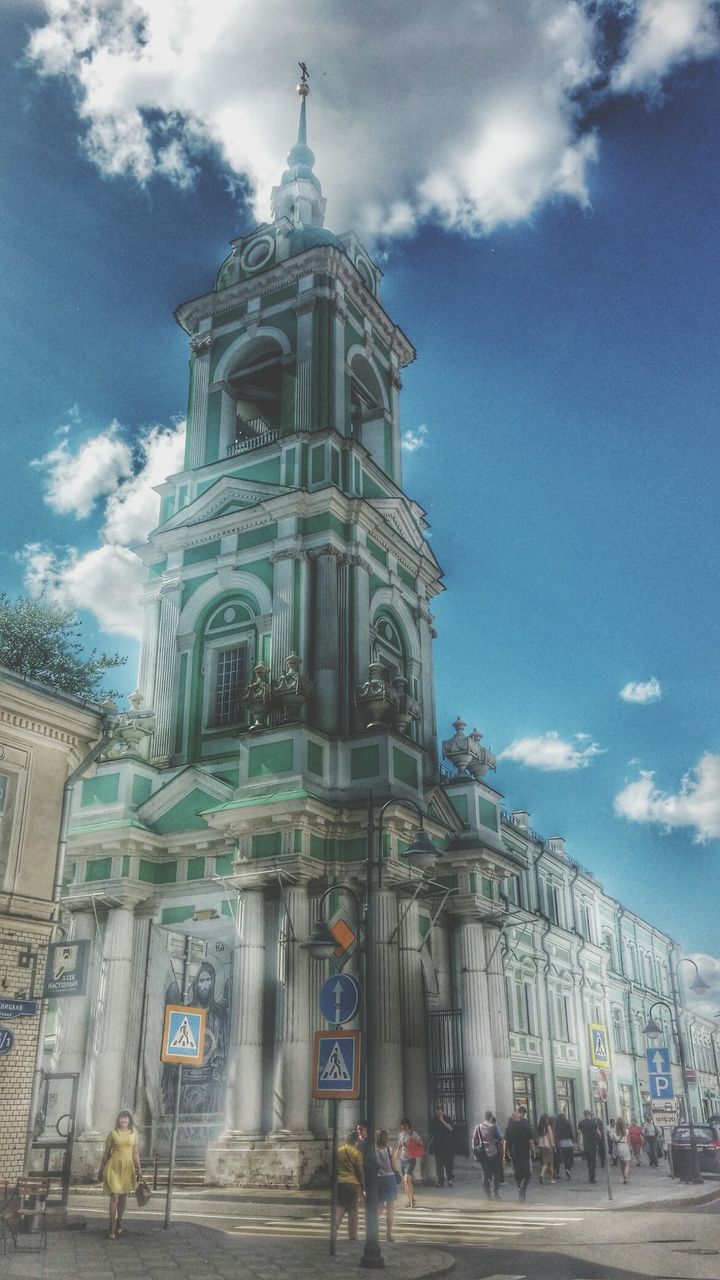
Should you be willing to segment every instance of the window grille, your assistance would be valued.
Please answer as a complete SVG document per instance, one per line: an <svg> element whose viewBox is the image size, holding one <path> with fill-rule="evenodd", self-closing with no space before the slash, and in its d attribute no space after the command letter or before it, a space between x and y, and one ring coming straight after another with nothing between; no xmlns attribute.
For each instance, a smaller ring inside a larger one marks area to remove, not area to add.
<svg viewBox="0 0 720 1280"><path fill-rule="evenodd" d="M241 646L219 652L217 658L213 723L217 728L237 722L241 717L240 703L239 698L243 688L247 685L247 645Z"/></svg>

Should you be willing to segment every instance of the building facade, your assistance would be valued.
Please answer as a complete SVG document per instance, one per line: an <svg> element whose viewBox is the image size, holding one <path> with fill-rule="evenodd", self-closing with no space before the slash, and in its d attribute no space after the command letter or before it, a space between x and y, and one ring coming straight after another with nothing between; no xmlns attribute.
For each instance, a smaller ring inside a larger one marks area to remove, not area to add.
<svg viewBox="0 0 720 1280"><path fill-rule="evenodd" d="M4 1101L0 1140L0 1179L11 1180L24 1171L40 1022L40 1007L33 1015L14 1016L12 1004L3 1008L3 1001L40 1002L53 917L53 894L64 787L69 774L87 754L100 732L99 709L0 667L0 1039L3 1051L0 1055L0 1096Z"/></svg>
<svg viewBox="0 0 720 1280"><path fill-rule="evenodd" d="M375 902L377 981L373 995L380 1123L392 1129L408 1113L422 1125L432 1099L441 1098L467 1123L488 1106L507 1116L520 1086L548 1106L563 1080L573 1081L577 1106L591 1085L582 1046L582 1018L589 991L625 995L629 979L609 969L600 885L583 872L576 887L565 855L501 813L499 794L484 780L495 761L460 720L442 747L455 772L439 768L432 660L432 601L442 588L441 570L426 540L424 512L402 488L400 433L401 372L416 353L382 305L381 272L352 232L337 236L324 227L325 203L307 142L304 85L298 136L272 200L272 221L235 240L210 292L180 305L175 316L189 338L190 388L185 468L162 485L160 523L139 553L148 567L139 695L155 715L155 733L113 752L83 784L73 815L71 882L64 900L72 936L93 941L93 980L87 996L60 1013L51 1065L80 1073L75 1151L77 1173L93 1173L105 1133L122 1106L139 1112L147 1148L166 1151L177 1080L158 1060L164 1006L182 996L208 1010L204 1065L183 1072L180 1149L203 1154L208 1182L303 1185L325 1175L328 1158L328 1106L311 1100L311 1042L322 1021L317 994L333 963L316 964L303 946L324 900L351 972L360 965L355 901L364 884L369 802L386 803L382 876ZM534 876L591 906L597 932L585 941L568 919L544 920L531 904ZM414 805L443 856L431 882L422 882L402 858L417 825ZM543 992L568 994L576 1057ZM526 1004L507 1002L534 965L533 1029ZM359 1117L361 1104L343 1103L343 1124Z"/></svg>

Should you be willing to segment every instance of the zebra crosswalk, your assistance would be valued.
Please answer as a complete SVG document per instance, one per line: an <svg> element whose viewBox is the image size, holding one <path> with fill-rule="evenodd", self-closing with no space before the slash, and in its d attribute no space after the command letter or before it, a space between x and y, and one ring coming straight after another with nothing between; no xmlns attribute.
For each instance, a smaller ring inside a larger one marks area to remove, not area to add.
<svg viewBox="0 0 720 1280"><path fill-rule="evenodd" d="M397 1209L393 1225L393 1237L396 1242L460 1245L472 1245L506 1241L516 1237L528 1238L551 1229L582 1221L582 1215L561 1212L534 1211L526 1209L476 1208L467 1209L418 1205L414 1210ZM294 1219L267 1216L236 1220L228 1230L233 1234L304 1239L324 1239L329 1235L329 1212L322 1212L310 1218ZM344 1220L339 1231L339 1239L346 1238L347 1228ZM382 1214L380 1221L381 1241L385 1234L385 1224ZM362 1218L359 1234L363 1236Z"/></svg>

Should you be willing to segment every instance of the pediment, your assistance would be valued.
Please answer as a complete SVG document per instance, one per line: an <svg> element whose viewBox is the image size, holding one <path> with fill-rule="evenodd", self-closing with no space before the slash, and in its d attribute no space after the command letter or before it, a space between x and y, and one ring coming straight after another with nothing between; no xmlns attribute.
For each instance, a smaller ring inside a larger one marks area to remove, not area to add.
<svg viewBox="0 0 720 1280"><path fill-rule="evenodd" d="M368 501L372 507L383 519L414 551L435 561L434 553L423 535L423 529L409 508L407 503L398 498L384 498L378 499L374 498Z"/></svg>
<svg viewBox="0 0 720 1280"><path fill-rule="evenodd" d="M234 793L234 788L197 766L190 766L170 780L138 808L136 815L139 820L161 831L176 831L207 827L207 823L200 816L201 812L218 803L226 803Z"/></svg>
<svg viewBox="0 0 720 1280"><path fill-rule="evenodd" d="M162 532L188 527L192 527L229 514L256 506L270 498L283 495L289 491L286 487L257 481L241 480L231 477L221 477L218 481L163 524Z"/></svg>

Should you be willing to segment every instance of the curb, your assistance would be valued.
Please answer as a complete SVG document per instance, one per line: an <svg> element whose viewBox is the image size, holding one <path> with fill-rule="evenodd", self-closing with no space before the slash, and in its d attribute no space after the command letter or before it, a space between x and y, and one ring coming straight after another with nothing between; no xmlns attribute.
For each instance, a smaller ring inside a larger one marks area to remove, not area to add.
<svg viewBox="0 0 720 1280"><path fill-rule="evenodd" d="M672 1210L704 1205L712 1202L720 1197L720 1186L715 1189L696 1196L645 1202L633 1205L618 1206L618 1211L663 1211L667 1209Z"/></svg>

